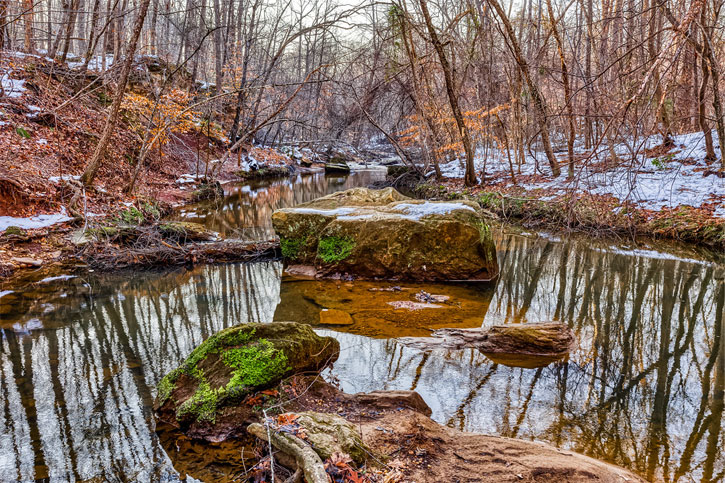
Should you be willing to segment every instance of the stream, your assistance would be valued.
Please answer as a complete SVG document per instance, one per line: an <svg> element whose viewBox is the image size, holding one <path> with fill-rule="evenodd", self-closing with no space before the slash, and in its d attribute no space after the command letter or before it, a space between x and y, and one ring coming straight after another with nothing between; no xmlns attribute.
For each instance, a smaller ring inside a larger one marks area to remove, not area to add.
<svg viewBox="0 0 725 483"><path fill-rule="evenodd" d="M725 468L723 413L725 406L725 288L721 256L667 244L631 247L579 237L563 237L498 229L495 236L501 276L487 285L402 284L408 296L421 290L450 296L454 304L444 309L395 310L388 304L390 292L371 291L375 284L292 280L283 275L281 262L197 266L193 268L65 276L43 273L0 285L0 481L170 481L223 480L232 478L221 469L193 474L184 458L204 459L203 447L175 451L156 434L151 408L157 383L209 335L237 323L288 320L310 323L341 341L341 356L325 377L337 379L346 393L384 389L416 389L431 407L435 421L464 430L543 441L627 467L654 481L722 481ZM360 171L344 178L316 174L228 187L221 203L207 202L180 209L173 217L202 223L228 237L265 240L273 235L270 216L275 209L308 201L328 193L384 179L384 171ZM475 349L416 351L399 343L398 336L423 336L440 327L477 327L508 322L533 322L550 320L563 321L575 330L580 344L567 360L536 368L521 367L514 361L493 361ZM320 310L337 309L351 314L352 326L319 327Z"/></svg>

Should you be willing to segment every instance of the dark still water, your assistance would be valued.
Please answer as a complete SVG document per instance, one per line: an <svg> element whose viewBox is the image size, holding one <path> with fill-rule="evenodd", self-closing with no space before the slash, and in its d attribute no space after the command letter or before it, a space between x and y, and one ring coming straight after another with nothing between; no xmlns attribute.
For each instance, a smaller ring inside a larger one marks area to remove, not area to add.
<svg viewBox="0 0 725 483"><path fill-rule="evenodd" d="M652 249L627 249L581 239L562 239L500 232L497 239L501 278L485 286L410 284L398 293L370 291L371 285L286 280L280 263L235 264L158 272L131 272L0 284L0 481L47 479L55 481L176 481L188 462L170 459L155 433L151 409L156 383L208 336L230 325L250 321L296 320L318 325L322 309L346 311L354 323L337 331L320 328L339 339L343 350L332 372L347 392L381 389L417 389L432 408L435 420L461 429L545 441L628 467L656 481L722 481L725 468L723 417L725 385L724 288L722 265L690 253L674 256ZM422 352L401 345L395 337L427 334L430 328L483 326L505 322L533 322L556 319L568 323L579 336L579 347L568 360L537 369L511 367L491 360L476 350ZM271 235L268 217L275 208L302 202L335 190L369 183L376 175L367 173L331 180L319 175L234 189L220 207L200 206L181 213L186 219L204 220L217 230L246 237ZM423 287L429 293L449 295L454 303L444 309L394 310L391 297L407 300ZM202 473L190 476L220 481L231 475Z"/></svg>

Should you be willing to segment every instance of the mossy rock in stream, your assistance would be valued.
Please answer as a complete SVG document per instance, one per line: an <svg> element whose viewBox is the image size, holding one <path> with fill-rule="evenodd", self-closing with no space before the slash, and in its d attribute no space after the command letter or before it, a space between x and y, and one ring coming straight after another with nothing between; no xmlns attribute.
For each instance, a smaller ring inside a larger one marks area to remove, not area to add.
<svg viewBox="0 0 725 483"><path fill-rule="evenodd" d="M243 404L244 399L259 391L273 386L283 379L294 374L320 370L337 359L339 344L334 338L318 336L308 325L291 322L275 322L266 324L258 323L242 324L224 330L212 336L195 349L179 367L165 376L158 385L154 408L159 420L183 431L190 437L215 441L222 441L230 437L243 435L246 420L254 419L253 405Z"/></svg>
<svg viewBox="0 0 725 483"><path fill-rule="evenodd" d="M437 202L415 200L404 196L392 188L377 190L365 188L357 188L332 194L304 204L275 211L272 217L273 226L279 238L283 255L290 264L314 266L319 277L349 276L360 279L372 279L421 281L471 281L490 280L498 274L498 266L491 231L478 212L478 205L469 201Z"/></svg>

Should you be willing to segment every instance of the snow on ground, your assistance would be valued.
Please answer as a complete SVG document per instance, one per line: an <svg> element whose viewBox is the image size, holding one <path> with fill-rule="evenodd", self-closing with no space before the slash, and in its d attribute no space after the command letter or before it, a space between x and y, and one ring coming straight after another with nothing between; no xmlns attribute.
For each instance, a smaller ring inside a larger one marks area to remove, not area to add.
<svg viewBox="0 0 725 483"><path fill-rule="evenodd" d="M188 174L183 174L174 182L179 185L194 183L204 179L206 177L202 174L196 174L186 173Z"/></svg>
<svg viewBox="0 0 725 483"><path fill-rule="evenodd" d="M642 151L659 145L662 141L661 136L654 136L634 146L619 144L614 148L624 163L613 169L602 169L597 165L609 156L607 146L600 147L596 157L592 158L586 167L577 166L577 173L574 180L567 180L566 153L558 153L562 171L558 178L552 178L545 156L537 152L538 159L528 156L525 164L520 167L514 166L515 174L521 178L519 185L529 190L536 189L551 189L555 195L546 197L550 199L573 190L603 195L613 195L621 201L628 200L648 209L657 210L685 205L696 207L708 202L720 203L715 210L715 216L725 217L725 206L722 201L725 197L725 180L714 174L703 176L706 171L718 171L720 161L708 165L705 161L705 141L702 132L674 136L675 147L666 154L656 157L646 157ZM485 158L487 177L499 176L504 179L510 179L508 159L504 153L496 151ZM441 166L442 175L451 178L461 178L465 175L459 160ZM479 154L476 161L477 172L483 169L484 157ZM529 183L526 178L543 172L545 176ZM584 154L584 148L578 147L577 154ZM713 131L713 138L717 143L717 135ZM633 156L632 152L638 152L637 156ZM538 162L539 171L535 170Z"/></svg>
<svg viewBox="0 0 725 483"><path fill-rule="evenodd" d="M21 229L32 229L45 228L53 225L72 220L63 209L59 214L43 214L27 218L6 216L0 216L0 231L4 231L9 227L17 227Z"/></svg>
<svg viewBox="0 0 725 483"><path fill-rule="evenodd" d="M48 181L54 184L58 184L64 181L69 180L74 180L78 181L82 178L81 177L80 175L71 175L65 174L67 175L56 176L52 176L48 178Z"/></svg>
<svg viewBox="0 0 725 483"><path fill-rule="evenodd" d="M101 71L103 67L103 55L97 55L92 57L88 65L88 69L92 71ZM82 67L84 65L85 59L80 56L78 61L68 61L67 63L68 67L73 69ZM114 62L114 58L113 54L106 54L106 68L110 68Z"/></svg>
<svg viewBox="0 0 725 483"><path fill-rule="evenodd" d="M12 70L8 70L8 71L0 76L0 83L5 96L12 98L20 98L26 90L25 85L25 80L11 78Z"/></svg>

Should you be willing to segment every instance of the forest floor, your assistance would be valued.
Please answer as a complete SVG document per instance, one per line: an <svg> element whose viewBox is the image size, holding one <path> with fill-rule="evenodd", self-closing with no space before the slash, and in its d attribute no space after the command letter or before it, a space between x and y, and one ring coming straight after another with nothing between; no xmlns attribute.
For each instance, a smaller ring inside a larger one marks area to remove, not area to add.
<svg viewBox="0 0 725 483"><path fill-rule="evenodd" d="M162 214L177 206L194 201L208 169L214 168L214 179L222 182L242 180L241 172L259 167L274 168L278 172L290 169L297 171L321 169L321 165L305 168L296 164L305 154L292 157L271 148L248 146L239 157L235 156L223 166L215 165L213 161L222 157L226 140L219 129L210 135L200 119L196 121L198 129L171 135L161 154L157 149L149 156L132 194L123 191L133 175L142 140L138 124L127 118L118 125L112 142L92 188L84 189L79 180L103 129L113 86L103 82L98 74L90 70L84 73L41 56L4 51L0 57L0 80L3 96L0 105L0 276L7 275L21 267L36 267L65 257L73 248L68 238L78 228L123 215L129 211L149 209ZM131 82L129 91L144 95L151 87L150 74ZM139 59L137 70L145 67L144 59Z"/></svg>
<svg viewBox="0 0 725 483"><path fill-rule="evenodd" d="M569 180L567 176L566 153L558 153L562 174L557 177L551 175L549 166L543 156L528 156L525 164L512 167L500 152L477 159L477 171L485 182L470 189L463 185L463 168L458 160L441 166L444 179L440 182L430 182L419 188L421 196L443 198L467 197L478 201L482 207L503 220L536 228L579 231L595 235L632 236L642 235L690 242L718 248L725 248L725 180L718 161L705 161L704 138L701 132L674 136L674 144L663 146L660 135L649 138L635 147L623 144L615 146L618 159L614 161L608 149L599 149L596 153L580 148L575 151L577 175Z"/></svg>

